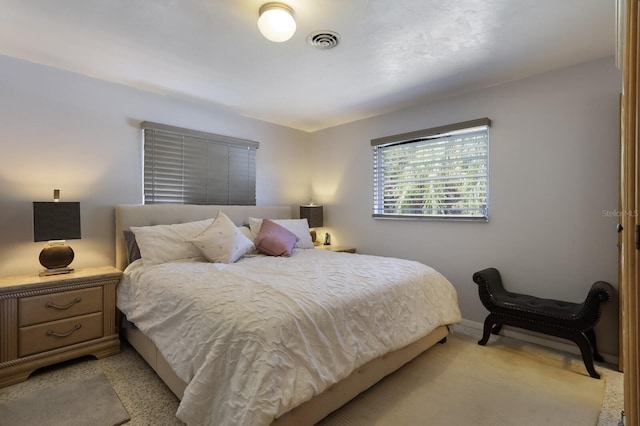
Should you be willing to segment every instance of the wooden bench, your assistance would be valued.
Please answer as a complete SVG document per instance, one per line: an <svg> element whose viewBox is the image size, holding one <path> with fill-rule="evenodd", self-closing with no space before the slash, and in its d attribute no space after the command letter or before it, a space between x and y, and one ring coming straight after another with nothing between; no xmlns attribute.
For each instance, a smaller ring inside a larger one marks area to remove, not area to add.
<svg viewBox="0 0 640 426"><path fill-rule="evenodd" d="M601 312L601 304L609 302L615 289L608 283L603 281L597 281L592 285L586 298L583 303L573 303L550 299L543 299L528 295L508 292L504 289L499 271L493 267L477 272L473 275L473 281L478 285L480 300L490 313L485 320L484 324L483 337L477 344L483 345L487 343L491 333L498 334L503 325L518 327L570 340L576 343L581 352L584 364L591 377L600 378L594 367L593 360L603 361L602 356L598 353L594 328L600 318Z"/></svg>

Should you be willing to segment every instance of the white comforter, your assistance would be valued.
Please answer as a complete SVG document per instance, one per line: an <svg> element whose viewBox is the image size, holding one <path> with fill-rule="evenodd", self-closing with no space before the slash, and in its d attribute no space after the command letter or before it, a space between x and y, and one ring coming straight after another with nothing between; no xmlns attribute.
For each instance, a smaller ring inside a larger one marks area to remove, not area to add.
<svg viewBox="0 0 640 426"><path fill-rule="evenodd" d="M273 419L318 394L368 361L413 342L441 325L456 323L461 319L455 289L443 276L431 268L413 261L310 249L294 251L291 257L251 257L230 265L191 261L173 262L147 267L138 261L129 266L118 289L118 307L140 330L154 342L177 375L188 384L177 413L178 418L190 425L269 425Z"/></svg>

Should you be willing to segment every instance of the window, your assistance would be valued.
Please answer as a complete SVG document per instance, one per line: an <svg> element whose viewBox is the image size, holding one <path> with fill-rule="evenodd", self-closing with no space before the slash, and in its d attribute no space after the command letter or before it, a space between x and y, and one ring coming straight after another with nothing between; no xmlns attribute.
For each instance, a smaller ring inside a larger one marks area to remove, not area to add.
<svg viewBox="0 0 640 426"><path fill-rule="evenodd" d="M491 120L485 118L461 123L371 140L374 158L374 185L373 218L423 218L488 220L488 129Z"/></svg>
<svg viewBox="0 0 640 426"><path fill-rule="evenodd" d="M144 204L172 203L187 204L255 205L256 153L259 144L256 142L148 122L142 122L144 138Z"/></svg>

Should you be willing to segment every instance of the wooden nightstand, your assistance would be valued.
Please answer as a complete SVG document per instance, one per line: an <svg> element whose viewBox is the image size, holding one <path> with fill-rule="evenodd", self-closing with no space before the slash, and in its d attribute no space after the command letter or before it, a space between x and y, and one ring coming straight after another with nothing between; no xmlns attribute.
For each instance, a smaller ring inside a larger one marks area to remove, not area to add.
<svg viewBox="0 0 640 426"><path fill-rule="evenodd" d="M0 278L0 388L26 380L35 369L85 355L92 355L98 358L120 353L120 343L116 322L116 287L122 275L121 271L111 267L80 269L69 274L44 277L32 276L23 276Z"/></svg>
<svg viewBox="0 0 640 426"><path fill-rule="evenodd" d="M356 253L356 248L345 246L323 245L318 245L320 246L316 246L316 249L329 250L327 251L341 252Z"/></svg>

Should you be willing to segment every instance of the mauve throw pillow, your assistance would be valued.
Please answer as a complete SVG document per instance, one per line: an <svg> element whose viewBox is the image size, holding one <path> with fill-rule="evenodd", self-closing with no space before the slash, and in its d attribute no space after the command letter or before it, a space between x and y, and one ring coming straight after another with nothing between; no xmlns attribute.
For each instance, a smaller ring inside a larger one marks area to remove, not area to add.
<svg viewBox="0 0 640 426"><path fill-rule="evenodd" d="M254 241L256 249L261 253L273 256L290 256L295 245L299 238L293 233L282 226L275 223L268 219L264 219L259 233Z"/></svg>

